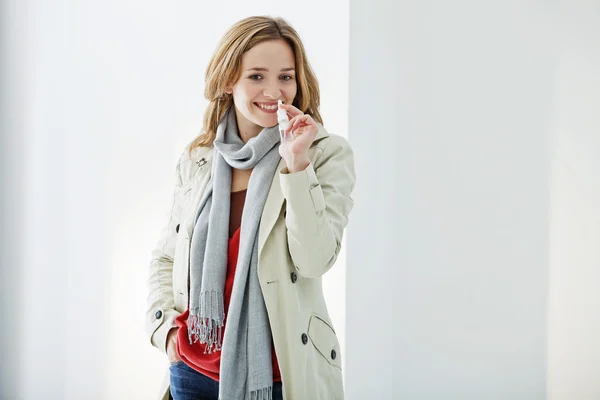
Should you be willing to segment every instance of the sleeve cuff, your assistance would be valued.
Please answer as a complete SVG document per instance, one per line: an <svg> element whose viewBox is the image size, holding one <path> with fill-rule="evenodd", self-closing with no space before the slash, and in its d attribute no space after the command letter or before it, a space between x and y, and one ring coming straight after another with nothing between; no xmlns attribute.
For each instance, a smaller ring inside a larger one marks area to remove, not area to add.
<svg viewBox="0 0 600 400"><path fill-rule="evenodd" d="M307 204L311 204L316 212L320 212L326 208L324 196L312 163L311 162L305 170L291 173L285 166L280 172L280 181L282 192L288 203L292 205Z"/></svg>
<svg viewBox="0 0 600 400"><path fill-rule="evenodd" d="M156 327L154 331L151 336L152 345L156 347L165 354L166 352L166 343L168 334L172 328L175 328L176 326L175 320L180 313L174 310L166 310L163 313L161 309L160 318L156 318L156 314L154 314Z"/></svg>

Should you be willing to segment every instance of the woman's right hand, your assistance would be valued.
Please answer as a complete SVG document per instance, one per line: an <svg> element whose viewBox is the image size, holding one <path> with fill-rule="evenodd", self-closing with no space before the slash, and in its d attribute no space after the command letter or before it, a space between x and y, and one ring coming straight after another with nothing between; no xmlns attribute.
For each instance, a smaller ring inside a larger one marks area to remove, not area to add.
<svg viewBox="0 0 600 400"><path fill-rule="evenodd" d="M166 347L168 359L171 364L182 361L178 355L177 348L177 333L179 328L174 328L169 331L167 338L167 347Z"/></svg>

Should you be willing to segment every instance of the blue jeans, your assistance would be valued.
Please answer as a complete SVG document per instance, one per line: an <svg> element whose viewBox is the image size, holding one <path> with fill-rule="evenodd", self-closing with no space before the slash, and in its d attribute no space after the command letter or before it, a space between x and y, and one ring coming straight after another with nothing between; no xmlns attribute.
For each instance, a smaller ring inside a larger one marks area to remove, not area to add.
<svg viewBox="0 0 600 400"><path fill-rule="evenodd" d="M175 400L218 400L219 382L212 379L196 371L183 362L178 362L170 365L170 390L171 398ZM283 400L282 391L282 386L281 382L274 382L273 387L273 400Z"/></svg>

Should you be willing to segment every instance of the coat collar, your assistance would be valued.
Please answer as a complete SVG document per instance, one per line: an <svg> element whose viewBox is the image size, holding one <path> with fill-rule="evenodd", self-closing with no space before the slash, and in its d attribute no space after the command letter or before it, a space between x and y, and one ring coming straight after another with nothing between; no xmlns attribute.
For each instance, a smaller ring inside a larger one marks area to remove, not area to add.
<svg viewBox="0 0 600 400"><path fill-rule="evenodd" d="M260 256L265 243L279 216L283 205L284 199L281 188L279 175L281 170L287 165L282 157L277 167L265 204L261 218L259 229L258 256ZM192 157L198 167L208 162L209 173L212 173L213 146L197 148ZM311 148L315 146L317 142L329 136L329 134L319 122L318 125L319 129L312 145ZM311 154L311 162L315 162L314 161Z"/></svg>

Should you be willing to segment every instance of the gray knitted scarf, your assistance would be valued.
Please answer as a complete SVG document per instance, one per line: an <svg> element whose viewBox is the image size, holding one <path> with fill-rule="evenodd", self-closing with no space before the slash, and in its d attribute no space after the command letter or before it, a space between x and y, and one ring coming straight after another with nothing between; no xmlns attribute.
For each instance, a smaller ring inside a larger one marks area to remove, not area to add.
<svg viewBox="0 0 600 400"><path fill-rule="evenodd" d="M258 228L265 203L277 166L281 159L277 146L280 142L278 126L263 129L260 134L244 143L238 134L235 110L233 106L226 113L218 127L214 144L212 176L199 205L191 242L190 267L190 299L188 325L188 334L190 343L198 341L206 346L205 352L221 351L219 400L271 400L273 379L271 347L272 339L268 317L257 275L258 255ZM232 169L253 169L249 182L241 222L240 245L232 293L228 310L224 310L224 289L227 267Z"/></svg>

